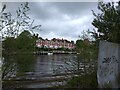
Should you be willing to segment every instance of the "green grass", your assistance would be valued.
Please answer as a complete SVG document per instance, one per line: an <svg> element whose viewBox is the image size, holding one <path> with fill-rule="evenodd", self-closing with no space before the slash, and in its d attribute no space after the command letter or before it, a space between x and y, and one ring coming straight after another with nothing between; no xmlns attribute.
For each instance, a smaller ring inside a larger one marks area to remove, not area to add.
<svg viewBox="0 0 120 90"><path fill-rule="evenodd" d="M70 88L97 88L98 86L96 74L95 72L87 74L86 74L79 76L75 77L74 75L70 80L69 79L65 87Z"/></svg>

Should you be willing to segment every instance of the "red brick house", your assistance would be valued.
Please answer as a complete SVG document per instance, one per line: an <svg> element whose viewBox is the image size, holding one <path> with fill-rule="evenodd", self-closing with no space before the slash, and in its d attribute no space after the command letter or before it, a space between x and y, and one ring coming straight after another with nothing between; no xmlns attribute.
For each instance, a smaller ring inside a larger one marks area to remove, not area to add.
<svg viewBox="0 0 120 90"><path fill-rule="evenodd" d="M50 40L46 39L43 39L41 38L36 41L36 46L41 48L42 47L50 48L55 49L64 47L63 48L71 49L74 49L75 47L75 45L73 41L69 41L65 39L58 39L54 38Z"/></svg>

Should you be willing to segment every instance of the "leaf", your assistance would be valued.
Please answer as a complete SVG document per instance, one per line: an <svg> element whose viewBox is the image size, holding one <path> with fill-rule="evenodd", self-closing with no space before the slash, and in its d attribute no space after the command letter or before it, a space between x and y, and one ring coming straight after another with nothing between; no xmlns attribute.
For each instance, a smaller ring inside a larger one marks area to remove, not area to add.
<svg viewBox="0 0 120 90"><path fill-rule="evenodd" d="M1 12L2 12L6 9L6 5L4 5Z"/></svg>

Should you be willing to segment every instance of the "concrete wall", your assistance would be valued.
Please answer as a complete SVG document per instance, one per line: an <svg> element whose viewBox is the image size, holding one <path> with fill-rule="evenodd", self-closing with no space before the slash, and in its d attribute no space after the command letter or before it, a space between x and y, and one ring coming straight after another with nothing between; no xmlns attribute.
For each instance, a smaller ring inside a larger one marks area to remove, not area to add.
<svg viewBox="0 0 120 90"><path fill-rule="evenodd" d="M120 45L117 44L104 41L100 41L99 45L99 49L98 64L97 78L98 80L99 88L118 88L120 87L119 83L120 85L119 81L120 83L120 78L119 80L120 74L119 75L120 71Z"/></svg>

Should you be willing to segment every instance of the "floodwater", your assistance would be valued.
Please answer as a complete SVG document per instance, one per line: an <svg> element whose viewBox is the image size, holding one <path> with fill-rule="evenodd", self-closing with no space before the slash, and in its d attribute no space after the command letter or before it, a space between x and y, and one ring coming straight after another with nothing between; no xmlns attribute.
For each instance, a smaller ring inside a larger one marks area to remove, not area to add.
<svg viewBox="0 0 120 90"><path fill-rule="evenodd" d="M49 80L52 81L53 78L54 80L57 75L58 77L56 78L60 79L60 80L64 78L62 76L69 73L74 73L75 70L76 72L79 66L78 63L80 64L79 59L75 54L64 54L46 55L41 55L23 54L19 54L17 55L10 55L4 56L3 73L4 73L3 76L4 80L11 80L10 82L4 85L3 83L3 87L17 87L34 88L38 88L49 87L56 84L62 84L66 82L62 81L56 82L49 82ZM15 82L18 81L19 79L19 82ZM14 84L11 84L12 83Z"/></svg>

